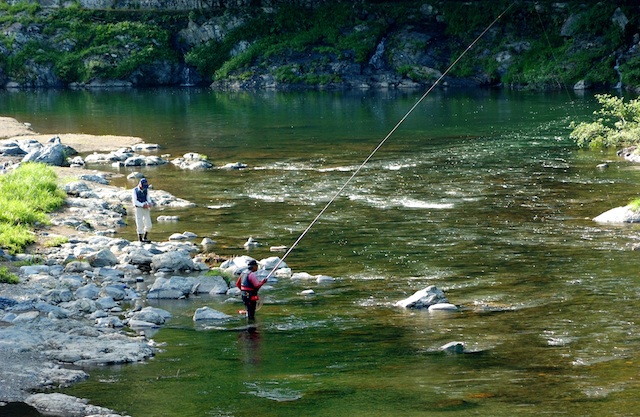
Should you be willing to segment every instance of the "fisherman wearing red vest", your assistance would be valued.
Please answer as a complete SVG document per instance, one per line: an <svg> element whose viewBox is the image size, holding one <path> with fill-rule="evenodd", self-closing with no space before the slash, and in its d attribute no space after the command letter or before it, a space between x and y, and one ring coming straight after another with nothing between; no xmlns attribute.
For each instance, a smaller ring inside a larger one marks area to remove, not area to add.
<svg viewBox="0 0 640 417"><path fill-rule="evenodd" d="M259 280L256 273L258 266L257 262L253 259L248 262L249 273L242 273L236 284L242 292L242 299L245 306L248 320L255 320L255 314L257 303L259 299L258 294L258 290L267 282L267 278Z"/></svg>

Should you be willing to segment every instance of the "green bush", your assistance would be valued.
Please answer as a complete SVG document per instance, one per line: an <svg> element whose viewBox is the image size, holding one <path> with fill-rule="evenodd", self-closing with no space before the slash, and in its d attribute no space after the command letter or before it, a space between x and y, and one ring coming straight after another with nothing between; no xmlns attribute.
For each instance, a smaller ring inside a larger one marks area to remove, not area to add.
<svg viewBox="0 0 640 417"><path fill-rule="evenodd" d="M625 102L623 98L600 93L596 98L602 107L593 113L597 120L590 122L583 122L572 126L573 129L569 136L581 147L602 148L636 145L640 144L640 99L636 99Z"/></svg>

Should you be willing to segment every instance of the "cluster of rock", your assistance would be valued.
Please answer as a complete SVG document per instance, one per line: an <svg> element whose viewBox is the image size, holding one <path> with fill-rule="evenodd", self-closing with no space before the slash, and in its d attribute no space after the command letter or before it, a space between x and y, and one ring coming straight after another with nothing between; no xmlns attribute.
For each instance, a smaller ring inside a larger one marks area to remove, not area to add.
<svg viewBox="0 0 640 417"><path fill-rule="evenodd" d="M80 367L128 363L142 361L154 355L155 343L144 335L147 330L164 325L172 316L168 311L146 305L149 300L166 299L180 299L200 294L227 296L230 302L240 302L235 280L231 285L220 275L205 273L210 270L198 254L200 248L191 241L170 241L145 244L106 236L91 236L84 238L74 238L59 247L48 249L40 255L1 255L10 260L30 263L20 267L20 285L1 284L3 295L0 299L0 356L17 359L2 366L4 385L1 394L4 401L24 401L48 415L88 415L69 413L69 409L81 408L97 415L115 415L111 410L95 408L76 398L54 394L28 395L24 390L32 388L54 388L63 387L89 377L83 370L65 368L68 364ZM236 318L207 307L201 307L194 311L193 321L227 320ZM273 278L291 276L291 270L277 257L259 261L262 276L274 271L270 268L279 263L281 268ZM251 257L243 256L228 261L219 272L235 276L245 269ZM139 335L124 332L125 327L135 330Z"/></svg>
<svg viewBox="0 0 640 417"><path fill-rule="evenodd" d="M62 166L68 165L67 159L78 154L76 150L69 146L63 145L59 137L53 137L45 145L34 139L24 138L26 139L14 139L0 140L0 156L18 158L22 158L22 162L41 162L49 165Z"/></svg>
<svg viewBox="0 0 640 417"><path fill-rule="evenodd" d="M458 310L457 306L449 302L443 291L432 285L416 292L411 296L395 303L396 306L411 309L427 309L430 311L454 311Z"/></svg>
<svg viewBox="0 0 640 417"><path fill-rule="evenodd" d="M66 205L71 208L66 212L55 212L50 214L51 224L55 226L68 226L82 232L95 231L96 234L102 235L117 234L117 228L125 225L125 219L127 212L126 207L131 206L131 191L105 184L109 180L102 174L84 174L79 176L79 180L64 184L63 189L67 194ZM154 190L153 195L154 203L157 207L178 208L195 207L194 203L178 198L163 190Z"/></svg>
<svg viewBox="0 0 640 417"><path fill-rule="evenodd" d="M88 165L110 165L116 167L135 167L164 165L170 163L181 169L188 170L209 170L216 166L203 154L190 152L171 160L167 159L168 155L157 156L141 154L140 152L150 152L159 150L158 144L139 143L130 147L125 147L106 153L95 152L84 157L80 156L76 150L70 146L63 144L60 138L56 136L44 144L33 138L19 138L0 140L0 156L23 162L39 162L54 166L84 167ZM239 162L223 164L219 169L238 170L247 168L246 164ZM4 164L3 170L18 166L18 164Z"/></svg>

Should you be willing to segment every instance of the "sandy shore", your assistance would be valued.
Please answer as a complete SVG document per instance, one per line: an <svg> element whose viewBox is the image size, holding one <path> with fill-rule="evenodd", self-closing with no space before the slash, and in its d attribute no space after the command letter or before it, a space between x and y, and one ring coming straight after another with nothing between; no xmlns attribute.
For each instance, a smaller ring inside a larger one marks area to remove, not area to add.
<svg viewBox="0 0 640 417"><path fill-rule="evenodd" d="M75 134L50 134L34 132L29 126L12 118L4 117L0 117L0 140L7 140L34 139L44 144L53 137L58 136L64 144L70 146L80 153L95 152L108 152L139 143L144 142L142 138L127 136L101 135Z"/></svg>

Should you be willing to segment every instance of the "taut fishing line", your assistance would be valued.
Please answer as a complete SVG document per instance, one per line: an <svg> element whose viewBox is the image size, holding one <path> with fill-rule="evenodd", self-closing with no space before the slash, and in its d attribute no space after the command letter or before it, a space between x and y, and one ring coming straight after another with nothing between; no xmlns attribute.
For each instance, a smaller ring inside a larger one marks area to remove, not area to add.
<svg viewBox="0 0 640 417"><path fill-rule="evenodd" d="M406 113L380 142L340 188L326 204L323 208L305 229L286 252L275 266L269 273L266 278L268 279L278 268L282 263L320 218L330 206L375 154L386 142L417 107L431 92L438 84L462 58L493 26L515 3L511 3L508 7L489 24L467 47L457 58L440 76L431 86L416 102Z"/></svg>

